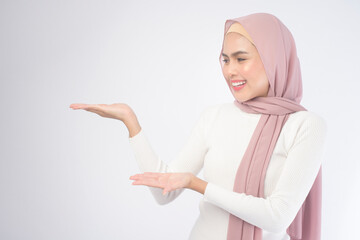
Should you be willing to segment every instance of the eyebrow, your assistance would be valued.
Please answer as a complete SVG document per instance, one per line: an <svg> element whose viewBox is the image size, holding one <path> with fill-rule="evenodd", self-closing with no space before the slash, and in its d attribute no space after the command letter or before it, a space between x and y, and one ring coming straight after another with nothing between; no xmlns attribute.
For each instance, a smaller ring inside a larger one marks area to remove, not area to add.
<svg viewBox="0 0 360 240"><path fill-rule="evenodd" d="M248 54L248 52L240 50L240 51L235 52L231 54L231 56L235 56L239 54ZM222 56L229 57L224 53L222 53Z"/></svg>

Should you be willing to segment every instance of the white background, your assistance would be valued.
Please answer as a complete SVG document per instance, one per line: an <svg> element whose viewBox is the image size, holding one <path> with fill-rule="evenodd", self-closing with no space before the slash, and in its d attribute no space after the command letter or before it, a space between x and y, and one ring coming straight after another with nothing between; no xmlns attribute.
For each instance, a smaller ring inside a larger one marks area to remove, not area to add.
<svg viewBox="0 0 360 240"><path fill-rule="evenodd" d="M1 111L0 142L0 239L53 239L166 239L181 240L187 238L198 214L199 193L187 190L173 202L164 206L158 206L146 186L131 186L129 176L139 172L128 141L128 133L124 124L117 120L103 118L91 112L69 109L70 103L127 103L134 109L142 127L156 152L163 161L170 162L181 149L204 107L234 100L224 80L218 59L221 48L225 20L257 12L267 12L275 15L289 28L295 39L301 65L304 91L302 105L325 118L329 129L323 165L323 240L353 239L358 235L359 201L359 125L360 119L359 106L359 41L360 5L358 1L214 1L205 0L201 1L78 1L28 1L0 0L0 107Z"/></svg>

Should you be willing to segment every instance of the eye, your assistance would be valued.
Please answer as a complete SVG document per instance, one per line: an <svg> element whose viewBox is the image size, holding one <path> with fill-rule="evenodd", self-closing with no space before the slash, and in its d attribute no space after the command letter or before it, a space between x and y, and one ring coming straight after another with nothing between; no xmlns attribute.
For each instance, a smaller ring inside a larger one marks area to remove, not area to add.
<svg viewBox="0 0 360 240"><path fill-rule="evenodd" d="M246 60L242 58L237 58L238 61L240 62ZM230 60L225 59L221 61L225 62L223 63L226 63Z"/></svg>

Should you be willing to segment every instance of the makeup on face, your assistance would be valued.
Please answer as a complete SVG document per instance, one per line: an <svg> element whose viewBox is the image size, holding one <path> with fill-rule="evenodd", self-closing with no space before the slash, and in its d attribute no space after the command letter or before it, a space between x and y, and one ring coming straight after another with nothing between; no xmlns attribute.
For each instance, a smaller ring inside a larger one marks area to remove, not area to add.
<svg viewBox="0 0 360 240"><path fill-rule="evenodd" d="M231 85L234 90L237 91L241 90L245 85L246 84L246 80L231 80L230 83L231 81Z"/></svg>
<svg viewBox="0 0 360 240"><path fill-rule="evenodd" d="M268 89L267 85L269 85L263 65L257 51L256 47L251 44L247 39L240 35L231 33L226 36L224 41L223 50L220 56L223 63L222 68L223 74L235 98L239 101L243 102L253 98L267 95Z"/></svg>

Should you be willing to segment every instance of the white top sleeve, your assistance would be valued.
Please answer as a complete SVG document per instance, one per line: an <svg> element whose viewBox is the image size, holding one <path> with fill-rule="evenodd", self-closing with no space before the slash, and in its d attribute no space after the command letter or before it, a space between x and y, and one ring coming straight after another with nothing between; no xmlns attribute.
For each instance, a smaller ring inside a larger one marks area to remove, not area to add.
<svg viewBox="0 0 360 240"><path fill-rule="evenodd" d="M205 124L206 113L212 107L207 107L202 113L199 119L192 130L190 136L182 149L175 159L168 164L164 163L153 150L145 134L143 129L136 135L128 139L134 154L139 167L142 172L190 172L197 176L203 166L204 157L206 153L207 149L204 130L206 123ZM164 196L160 188L149 187L156 201L161 205L169 203L182 193L183 189L179 189L169 192Z"/></svg>
<svg viewBox="0 0 360 240"><path fill-rule="evenodd" d="M225 210L251 224L270 232L282 232L290 225L303 203L311 188L321 166L321 160L327 128L325 121L321 118L315 115L310 115L298 131L294 143L288 152L285 164L275 189L270 196L265 199L231 191L216 185L209 182L204 193L204 201L207 201Z"/></svg>

